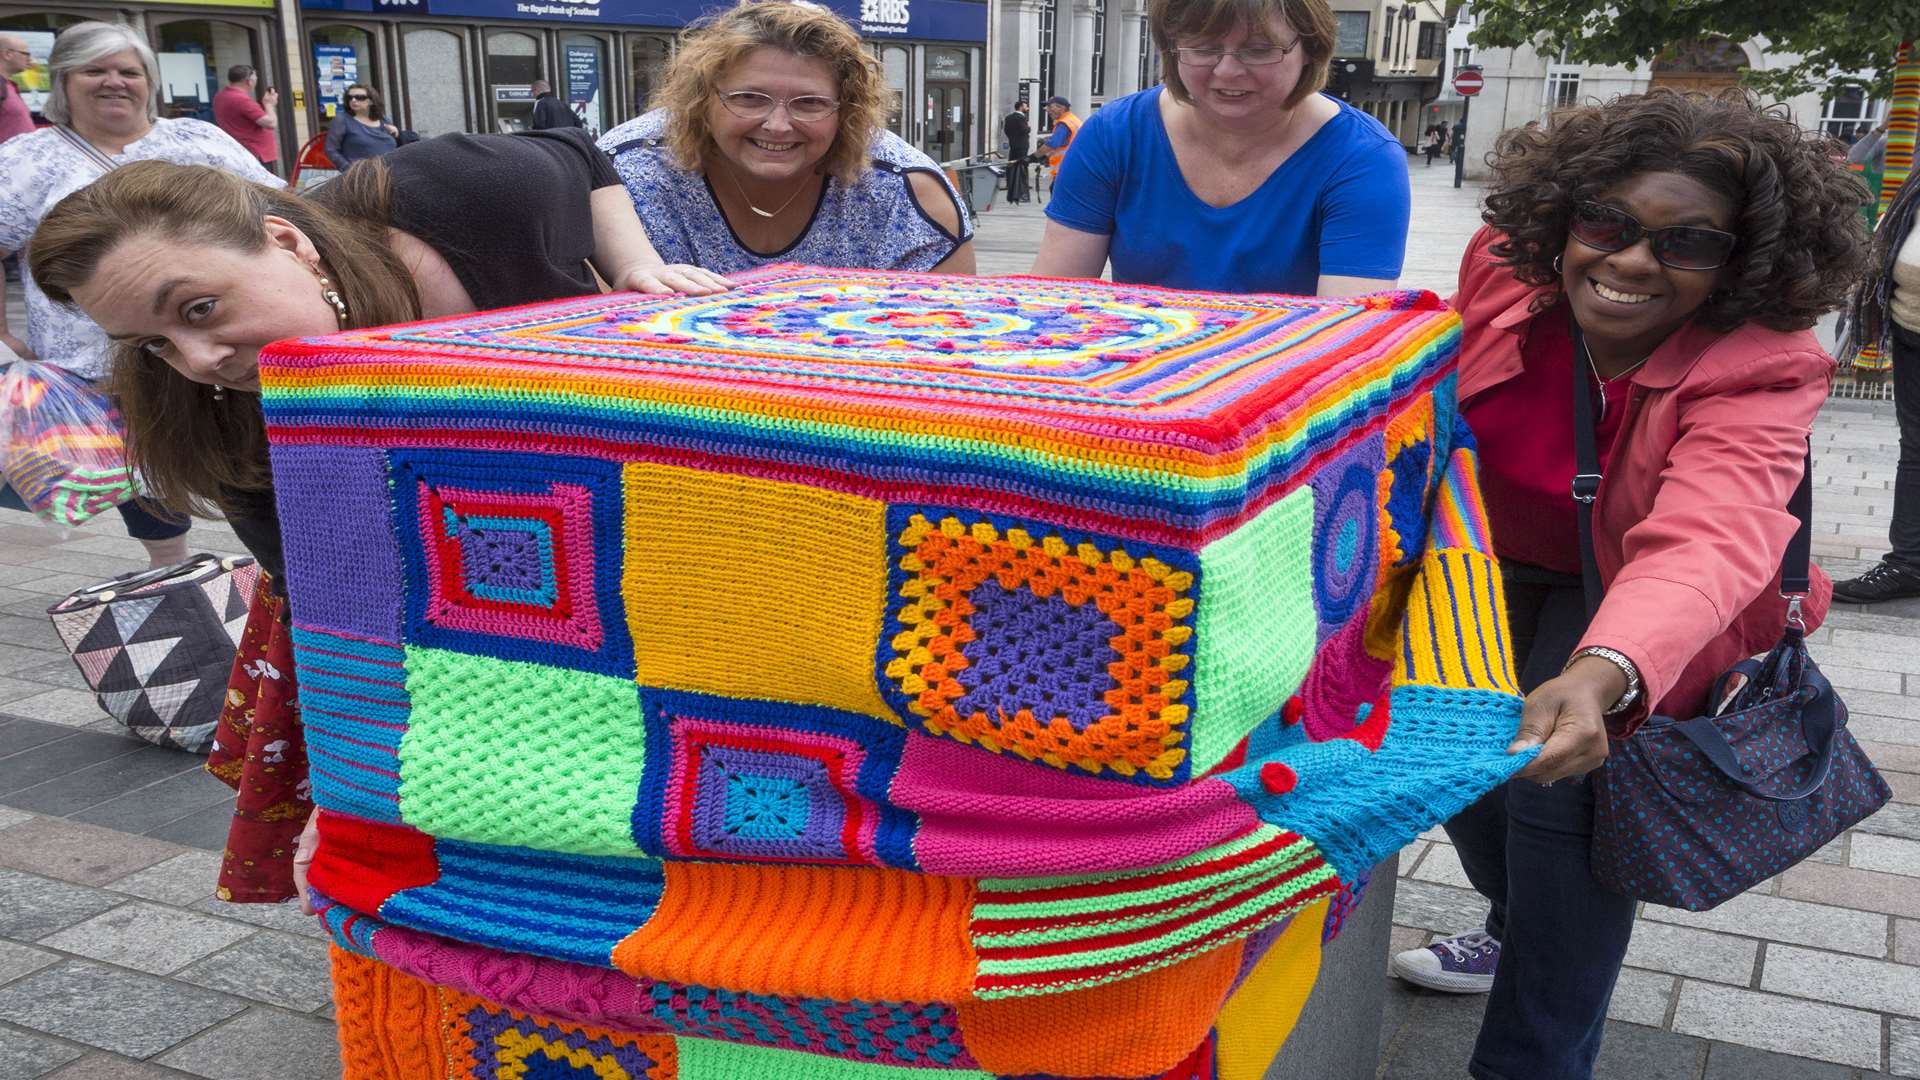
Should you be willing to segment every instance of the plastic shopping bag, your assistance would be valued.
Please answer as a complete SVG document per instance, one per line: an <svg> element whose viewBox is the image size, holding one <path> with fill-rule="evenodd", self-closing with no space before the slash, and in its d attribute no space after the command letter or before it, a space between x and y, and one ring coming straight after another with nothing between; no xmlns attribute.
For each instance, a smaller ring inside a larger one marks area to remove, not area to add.
<svg viewBox="0 0 1920 1080"><path fill-rule="evenodd" d="M108 399L84 380L54 365L15 359L0 377L0 474L37 515L56 526L75 526L137 496L137 481L127 464L119 417Z"/></svg>

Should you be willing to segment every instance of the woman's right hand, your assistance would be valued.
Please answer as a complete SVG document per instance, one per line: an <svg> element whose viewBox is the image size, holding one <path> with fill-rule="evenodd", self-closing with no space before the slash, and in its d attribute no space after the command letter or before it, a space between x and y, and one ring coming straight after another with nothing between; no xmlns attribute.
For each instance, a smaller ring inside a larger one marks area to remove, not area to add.
<svg viewBox="0 0 1920 1080"><path fill-rule="evenodd" d="M309 817L298 839L293 859L293 875L303 914L315 916L318 912L312 903L307 884L308 870L313 860L319 841L317 822L319 811L317 807Z"/></svg>
<svg viewBox="0 0 1920 1080"><path fill-rule="evenodd" d="M8 332L0 332L0 344L9 349L20 358L26 360L37 360L37 357L24 341Z"/></svg>

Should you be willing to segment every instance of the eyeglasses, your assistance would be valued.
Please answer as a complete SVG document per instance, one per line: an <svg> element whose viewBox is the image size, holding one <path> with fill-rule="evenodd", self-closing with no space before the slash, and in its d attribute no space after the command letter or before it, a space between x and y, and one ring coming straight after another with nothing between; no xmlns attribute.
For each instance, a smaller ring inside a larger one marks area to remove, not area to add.
<svg viewBox="0 0 1920 1080"><path fill-rule="evenodd" d="M0 49L0 53L23 56L31 60L31 54L27 49L11 48Z"/></svg>
<svg viewBox="0 0 1920 1080"><path fill-rule="evenodd" d="M742 119L761 120L769 117L777 106L785 106L790 120L801 123L816 122L835 114L841 104L839 100L817 95L804 95L791 98L780 99L755 91L721 92L718 97L727 110Z"/></svg>
<svg viewBox="0 0 1920 1080"><path fill-rule="evenodd" d="M369 95L363 94L351 94L346 96L345 100L350 102L357 101L370 101Z"/></svg>
<svg viewBox="0 0 1920 1080"><path fill-rule="evenodd" d="M1685 270L1710 270L1724 266L1737 246L1738 238L1735 234L1715 229L1690 226L1674 226L1648 230L1634 217L1616 208L1590 201L1576 204L1569 231L1573 237L1589 247L1609 253L1623 250L1646 238L1654 258L1665 266Z"/></svg>
<svg viewBox="0 0 1920 1080"><path fill-rule="evenodd" d="M1287 46L1271 45L1254 45L1232 50L1216 47L1182 47L1174 50L1179 64L1197 68L1213 68L1225 57L1230 55L1240 64L1251 67L1266 66L1279 63L1300 45L1297 39Z"/></svg>

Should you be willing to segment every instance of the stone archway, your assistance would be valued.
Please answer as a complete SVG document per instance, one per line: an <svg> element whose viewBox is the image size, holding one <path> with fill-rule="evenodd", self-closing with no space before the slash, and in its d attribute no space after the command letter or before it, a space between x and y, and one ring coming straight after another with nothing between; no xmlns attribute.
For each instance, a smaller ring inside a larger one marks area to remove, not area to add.
<svg viewBox="0 0 1920 1080"><path fill-rule="evenodd" d="M1737 43L1723 36L1707 35L1668 48L1656 58L1652 66L1651 86L1713 94L1739 86L1742 71L1750 65L1747 52Z"/></svg>

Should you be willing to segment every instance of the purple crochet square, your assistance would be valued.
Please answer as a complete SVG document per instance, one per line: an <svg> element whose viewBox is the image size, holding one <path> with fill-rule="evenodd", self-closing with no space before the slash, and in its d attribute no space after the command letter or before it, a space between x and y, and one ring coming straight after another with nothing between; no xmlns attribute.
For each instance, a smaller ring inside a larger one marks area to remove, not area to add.
<svg viewBox="0 0 1920 1080"><path fill-rule="evenodd" d="M296 589L300 599L298 617L302 625L385 641L400 641L403 611L401 557L393 523L384 452L368 448L275 445L271 451L272 470L281 492L327 493L327 500L282 497L278 506L286 563L307 584Z"/></svg>
<svg viewBox="0 0 1920 1080"><path fill-rule="evenodd" d="M709 745L702 748L692 818L692 838L697 847L712 855L751 858L844 860L851 857L843 842L847 815L846 797L836 787L825 765L811 758L775 752Z"/></svg>
<svg viewBox="0 0 1920 1080"><path fill-rule="evenodd" d="M954 676L968 692L954 704L962 716L975 709L1014 711L1026 709L1045 722L1055 717L1064 717L1076 731L1083 731L1112 711L1104 696L1114 681L1107 667L1120 658L1109 642L1122 630L1090 600L1075 607L1058 594L1042 597L1027 589L1006 590L998 581L988 579L966 594L975 611L968 620L976 639L962 648L969 665Z"/></svg>

